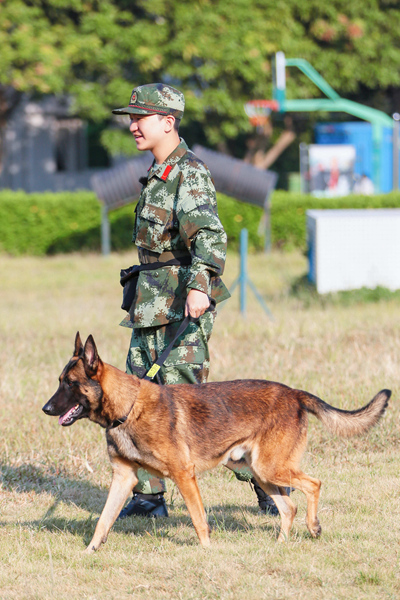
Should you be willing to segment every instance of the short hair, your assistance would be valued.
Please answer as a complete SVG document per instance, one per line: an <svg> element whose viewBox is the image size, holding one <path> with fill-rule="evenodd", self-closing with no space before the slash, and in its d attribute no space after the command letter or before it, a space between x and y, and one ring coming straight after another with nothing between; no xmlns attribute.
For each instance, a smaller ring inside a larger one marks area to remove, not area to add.
<svg viewBox="0 0 400 600"><path fill-rule="evenodd" d="M179 131L179 127L180 125L181 119L175 117L174 128L174 129L177 133ZM165 115L158 114L159 121L165 117Z"/></svg>

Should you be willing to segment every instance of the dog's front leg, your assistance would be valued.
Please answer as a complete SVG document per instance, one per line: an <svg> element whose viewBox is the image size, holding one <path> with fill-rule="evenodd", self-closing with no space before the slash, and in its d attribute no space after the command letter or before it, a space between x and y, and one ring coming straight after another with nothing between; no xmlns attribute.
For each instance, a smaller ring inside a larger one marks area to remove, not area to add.
<svg viewBox="0 0 400 600"><path fill-rule="evenodd" d="M202 546L206 547L210 545L210 528L207 522L206 516L193 467L192 473L188 473L187 470L174 474L173 480L174 479L185 502L187 507L200 542Z"/></svg>
<svg viewBox="0 0 400 600"><path fill-rule="evenodd" d="M84 552L91 553L97 550L101 544L106 542L109 531L119 514L128 496L138 481L136 474L130 463L118 458L112 460L113 475L110 488L106 503L98 522L92 540Z"/></svg>

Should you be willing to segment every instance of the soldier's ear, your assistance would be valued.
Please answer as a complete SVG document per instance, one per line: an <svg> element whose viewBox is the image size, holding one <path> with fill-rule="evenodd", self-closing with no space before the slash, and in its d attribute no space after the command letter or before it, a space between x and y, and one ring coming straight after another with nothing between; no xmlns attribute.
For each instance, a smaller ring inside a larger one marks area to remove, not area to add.
<svg viewBox="0 0 400 600"><path fill-rule="evenodd" d="M166 133L169 133L174 130L175 118L173 115L167 115L164 120L164 129Z"/></svg>

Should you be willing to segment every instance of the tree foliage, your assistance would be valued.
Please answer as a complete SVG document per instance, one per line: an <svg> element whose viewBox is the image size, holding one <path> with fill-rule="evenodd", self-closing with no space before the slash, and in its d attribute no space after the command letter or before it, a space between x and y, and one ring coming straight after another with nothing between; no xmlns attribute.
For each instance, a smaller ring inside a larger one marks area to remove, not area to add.
<svg viewBox="0 0 400 600"><path fill-rule="evenodd" d="M15 93L54 94L70 94L74 100L74 111L86 118L104 120L110 118L110 109L126 104L133 85L163 80L184 90L187 102L184 123L200 126L210 144L216 145L252 130L243 110L244 101L254 98L270 98L272 93L271 56L280 49L289 57L306 58L341 95L351 95L368 102L376 92L400 88L400 47L398 40L400 13L397 0L332 0L328 3L316 0L196 0L28 0L3 0L0 4L0 112L4 115L15 101ZM302 98L321 95L319 90L296 69L287 69L288 97ZM109 145L119 146L115 135L108 134L104 138ZM383 102L382 95L375 96L375 102Z"/></svg>

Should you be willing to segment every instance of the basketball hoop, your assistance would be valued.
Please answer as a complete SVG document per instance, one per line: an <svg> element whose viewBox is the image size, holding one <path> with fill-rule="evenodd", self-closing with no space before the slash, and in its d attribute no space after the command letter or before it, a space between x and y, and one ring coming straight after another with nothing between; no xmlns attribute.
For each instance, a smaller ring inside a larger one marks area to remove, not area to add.
<svg viewBox="0 0 400 600"><path fill-rule="evenodd" d="M250 100L244 105L244 109L246 113L249 118L251 124L256 127L261 127L268 123L268 119L271 111L279 111L279 103L275 100Z"/></svg>

